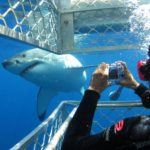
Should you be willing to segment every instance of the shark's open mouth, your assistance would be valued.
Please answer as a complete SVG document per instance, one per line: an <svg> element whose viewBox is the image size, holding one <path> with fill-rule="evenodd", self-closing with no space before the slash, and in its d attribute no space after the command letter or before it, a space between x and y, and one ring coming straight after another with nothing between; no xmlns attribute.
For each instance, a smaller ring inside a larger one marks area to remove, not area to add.
<svg viewBox="0 0 150 150"><path fill-rule="evenodd" d="M27 67L22 71L21 72L20 74L21 76L25 74L35 67L38 63L39 65L39 62L37 62L33 63L32 65L30 65Z"/></svg>

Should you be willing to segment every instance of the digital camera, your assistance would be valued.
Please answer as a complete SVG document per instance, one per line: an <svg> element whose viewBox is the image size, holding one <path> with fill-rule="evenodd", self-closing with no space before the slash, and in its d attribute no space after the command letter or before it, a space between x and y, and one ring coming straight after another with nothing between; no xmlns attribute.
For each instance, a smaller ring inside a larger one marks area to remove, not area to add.
<svg viewBox="0 0 150 150"><path fill-rule="evenodd" d="M109 80L112 81L118 82L123 78L125 74L124 71L124 67L121 63L117 62L112 64L109 66Z"/></svg>

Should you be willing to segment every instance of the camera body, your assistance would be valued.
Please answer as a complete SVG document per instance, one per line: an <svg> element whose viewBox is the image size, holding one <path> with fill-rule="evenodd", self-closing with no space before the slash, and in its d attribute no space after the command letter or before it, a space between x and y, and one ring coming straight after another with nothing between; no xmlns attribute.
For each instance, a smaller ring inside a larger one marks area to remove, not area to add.
<svg viewBox="0 0 150 150"><path fill-rule="evenodd" d="M112 83L112 80L114 82L118 82L125 76L124 67L121 63L117 62L112 64L109 66L109 79Z"/></svg>

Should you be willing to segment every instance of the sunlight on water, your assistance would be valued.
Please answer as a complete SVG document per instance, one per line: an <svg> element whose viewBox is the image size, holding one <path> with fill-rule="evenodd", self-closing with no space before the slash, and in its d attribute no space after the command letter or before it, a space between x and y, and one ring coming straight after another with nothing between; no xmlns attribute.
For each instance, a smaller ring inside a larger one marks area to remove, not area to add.
<svg viewBox="0 0 150 150"><path fill-rule="evenodd" d="M147 47L150 43L149 41L150 39L150 4L145 4L141 5L134 10L129 20L131 25L131 32L133 32L140 38L141 42L140 45L141 43L141 49L147 49Z"/></svg>

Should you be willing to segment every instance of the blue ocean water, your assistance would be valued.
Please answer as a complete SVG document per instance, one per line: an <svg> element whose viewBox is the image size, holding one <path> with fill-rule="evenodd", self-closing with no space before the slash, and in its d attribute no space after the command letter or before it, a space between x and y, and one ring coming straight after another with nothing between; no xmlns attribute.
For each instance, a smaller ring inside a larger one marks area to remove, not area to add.
<svg viewBox="0 0 150 150"><path fill-rule="evenodd" d="M37 126L40 122L37 117L36 110L36 102L37 94L39 87L36 86L20 77L10 73L7 71L0 64L0 120L1 118L0 125L0 150L7 150L19 141ZM136 79L140 82L139 78L137 74L136 65L137 61L141 60L146 58L147 54L147 50L143 51L139 50L140 49L135 50L129 49L131 50L118 50L108 51L94 52L86 53L74 54L81 62L85 66L89 65L98 64L102 62L112 63L118 60L121 60L126 62L129 69L133 74ZM17 41L10 40L3 37L0 37L1 44L0 49L0 63L5 59L10 57L22 51L29 49L34 47L21 43ZM81 96L77 93L60 93L54 97L54 99L50 102L49 109L47 115L51 113L56 106L63 100L80 100ZM139 97L135 95L133 91L128 89L124 89L119 99L120 100L130 101L131 100L139 100ZM105 101L110 101L108 96L109 92L117 88L117 86L112 86L103 92L101 99ZM88 86L91 75L95 68L87 69L87 76L88 78L86 83L86 87Z"/></svg>
<svg viewBox="0 0 150 150"><path fill-rule="evenodd" d="M13 146L36 127L41 123L37 118L36 107L36 100L39 87L36 86L20 77L10 73L2 67L0 63L0 150L7 150ZM100 62L112 63L118 60L121 60L126 62L129 69L133 74L136 79L140 82L138 75L137 76L136 64L138 60L145 59L147 56L147 50L143 51L139 50L140 49L134 50L130 49L130 50L123 49L123 50L104 51L87 53L73 54L82 62L83 66L99 64ZM28 49L33 48L33 46L31 46L0 36L0 62L18 53ZM47 115L51 113L57 106L62 100L80 100L81 98L80 93L60 93L56 95L50 103ZM139 100L139 97L132 92L134 91L124 88L119 99L121 101ZM115 90L118 86L112 86L103 92L100 100L109 101L108 95L110 91ZM93 47L89 42L91 38L95 38L95 34L93 34L87 38L83 45L77 45L80 47ZM88 79L87 77L86 88L88 85L94 68L86 70ZM105 46L105 41L113 35L111 32L105 39L99 46ZM116 40L116 44L120 44L122 42L121 37ZM8 19L7 22L13 26L15 23ZM0 2L0 6L6 3L2 0ZM0 8L0 13L7 11ZM123 35L128 37L127 32ZM132 39L136 41L137 43L136 39Z"/></svg>

